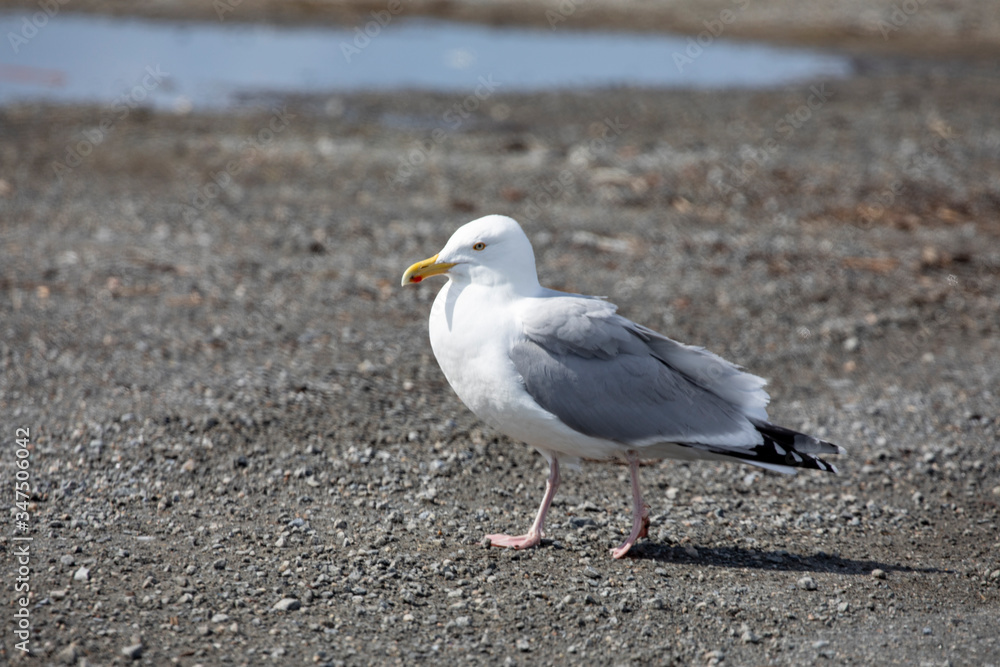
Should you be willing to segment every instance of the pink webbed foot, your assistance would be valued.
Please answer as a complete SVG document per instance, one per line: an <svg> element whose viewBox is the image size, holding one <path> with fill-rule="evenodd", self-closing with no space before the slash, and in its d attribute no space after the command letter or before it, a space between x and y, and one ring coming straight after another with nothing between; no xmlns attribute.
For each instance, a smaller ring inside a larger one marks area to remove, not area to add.
<svg viewBox="0 0 1000 667"><path fill-rule="evenodd" d="M642 513L638 522L633 525L632 532L627 540L619 547L611 550L611 556L616 559L624 557L639 538L648 536L648 528L650 524L650 520L648 514L649 507L644 504L642 509Z"/></svg>
<svg viewBox="0 0 1000 667"><path fill-rule="evenodd" d="M623 544L617 548L611 550L611 556L616 559L624 557L639 538L647 536L649 524L649 507L642 501L638 478L638 456L633 450L626 454L630 470L631 483L633 494L633 525L629 536Z"/></svg>
<svg viewBox="0 0 1000 667"><path fill-rule="evenodd" d="M540 544L541 540L541 535L534 533L529 533L521 536L514 536L502 534L493 534L485 536L491 541L491 546L500 547L513 548L519 550L534 547Z"/></svg>
<svg viewBox="0 0 1000 667"><path fill-rule="evenodd" d="M616 559L620 559L624 557L632 547L634 543L633 541L626 541L623 545L617 548L611 550L611 554L612 558Z"/></svg>
<svg viewBox="0 0 1000 667"><path fill-rule="evenodd" d="M546 515L559 484L559 471L558 460L553 456L550 461L550 473L547 480L545 493L534 522L526 535L514 536L502 534L493 534L485 536L490 540L491 546L502 547L508 547L520 550L534 547L540 544L543 534L543 527Z"/></svg>

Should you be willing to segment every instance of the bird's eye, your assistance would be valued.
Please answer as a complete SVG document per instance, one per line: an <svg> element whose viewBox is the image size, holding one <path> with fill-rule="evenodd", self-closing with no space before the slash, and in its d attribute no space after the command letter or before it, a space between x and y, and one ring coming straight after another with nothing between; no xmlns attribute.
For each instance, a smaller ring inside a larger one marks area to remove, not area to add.
<svg viewBox="0 0 1000 667"><path fill-rule="evenodd" d="M474 250L479 251L481 251L485 249L486 245L485 243L481 242L477 242L472 246Z"/></svg>

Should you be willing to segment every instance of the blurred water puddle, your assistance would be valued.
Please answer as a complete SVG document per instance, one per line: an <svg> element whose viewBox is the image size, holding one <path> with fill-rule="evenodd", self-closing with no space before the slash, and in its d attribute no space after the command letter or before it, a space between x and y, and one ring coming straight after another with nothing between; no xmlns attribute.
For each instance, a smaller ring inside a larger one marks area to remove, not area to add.
<svg viewBox="0 0 1000 667"><path fill-rule="evenodd" d="M309 27L156 21L57 13L14 13L0 14L0 104L32 100L171 108L179 110L231 107L257 95L306 95L358 91L425 90L474 94L481 93L631 86L705 89L763 87L849 76L853 68L849 57L808 50L730 41L703 33L700 39L673 36L496 27L423 20L392 19L383 27L373 20L354 27Z"/></svg>

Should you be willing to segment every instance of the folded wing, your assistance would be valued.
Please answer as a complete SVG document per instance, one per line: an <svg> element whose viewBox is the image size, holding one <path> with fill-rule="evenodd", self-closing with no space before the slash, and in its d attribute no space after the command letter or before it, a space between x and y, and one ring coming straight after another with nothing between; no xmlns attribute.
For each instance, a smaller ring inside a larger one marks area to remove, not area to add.
<svg viewBox="0 0 1000 667"><path fill-rule="evenodd" d="M833 468L809 453L837 452L837 446L769 424L765 408L769 399L763 388L766 381L703 349L681 344L616 314L616 306L599 299L557 294L529 302L521 313L524 337L511 348L510 356L528 392L539 405L582 434L618 442L641 451L667 442L693 448L710 455L732 458L786 472L793 467Z"/></svg>

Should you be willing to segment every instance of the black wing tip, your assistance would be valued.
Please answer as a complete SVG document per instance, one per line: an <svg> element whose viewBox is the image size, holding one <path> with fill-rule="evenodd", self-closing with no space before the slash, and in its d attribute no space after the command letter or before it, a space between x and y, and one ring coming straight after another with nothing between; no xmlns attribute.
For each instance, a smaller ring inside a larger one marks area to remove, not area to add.
<svg viewBox="0 0 1000 667"><path fill-rule="evenodd" d="M750 449L747 456L740 458L796 468L813 469L833 473L839 472L835 466L821 458L816 454L843 454L847 452L841 447L823 440L760 420L752 419L751 421L763 438L763 443Z"/></svg>

